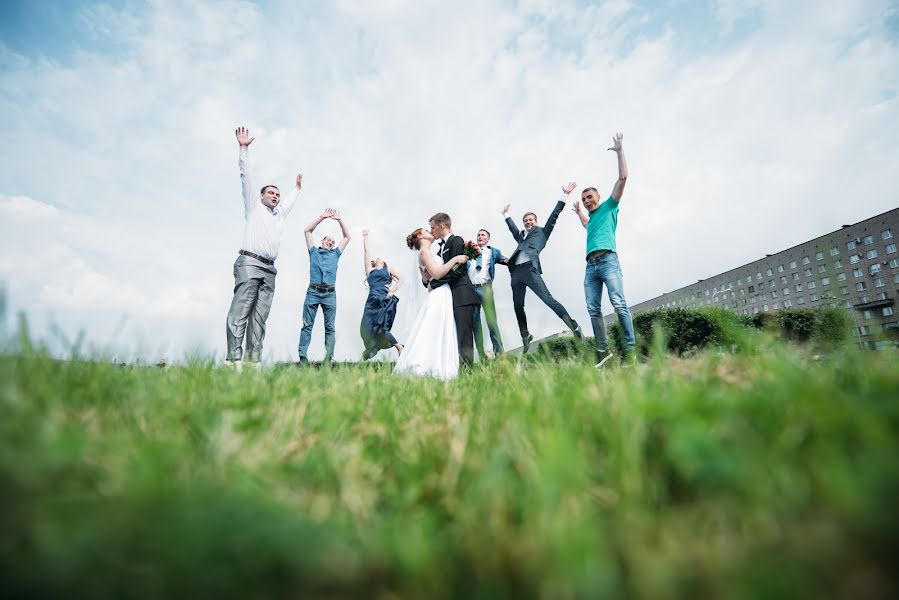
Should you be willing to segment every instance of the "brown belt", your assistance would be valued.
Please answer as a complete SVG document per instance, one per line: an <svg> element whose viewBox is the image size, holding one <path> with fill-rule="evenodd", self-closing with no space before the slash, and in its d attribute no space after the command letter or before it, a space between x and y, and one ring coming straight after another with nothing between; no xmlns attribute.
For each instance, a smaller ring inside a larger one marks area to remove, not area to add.
<svg viewBox="0 0 899 600"><path fill-rule="evenodd" d="M274 265L274 260L268 259L254 253L243 250L240 250L239 253L241 255L247 256L269 265L272 266Z"/></svg>
<svg viewBox="0 0 899 600"><path fill-rule="evenodd" d="M591 262L596 260L600 258L612 250L604 249L602 250L596 250L589 253L586 258L586 262Z"/></svg>

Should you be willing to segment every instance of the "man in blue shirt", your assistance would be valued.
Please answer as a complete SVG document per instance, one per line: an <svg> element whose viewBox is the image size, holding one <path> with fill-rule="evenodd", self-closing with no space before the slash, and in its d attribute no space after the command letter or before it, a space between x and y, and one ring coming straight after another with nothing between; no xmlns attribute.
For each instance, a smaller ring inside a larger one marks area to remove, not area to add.
<svg viewBox="0 0 899 600"><path fill-rule="evenodd" d="M619 207L627 179L627 166L623 151L623 134L619 133L613 137L613 146L607 149L617 154L619 176L608 199L601 203L598 191L590 186L582 191L583 209L576 200L572 208L587 231L586 264L584 284L587 307L593 327L596 353L596 368L601 368L613 355L609 348L606 330L602 315L601 300L602 292L605 285L611 303L617 315L622 334L625 356L621 358L623 367L634 363L635 339L633 321L623 293L623 278L617 252L616 235Z"/></svg>
<svg viewBox="0 0 899 600"><path fill-rule="evenodd" d="M324 318L326 356L324 362L329 363L333 355L335 344L336 295L335 286L338 261L351 237L348 229L337 210L327 209L304 229L306 243L310 258L310 281L303 309L303 322L298 349L300 364L308 364L307 353L310 344L313 325L319 307L321 307ZM313 232L322 221L331 218L339 223L343 236L341 241L337 242L330 236L323 237L320 247L314 246Z"/></svg>
<svg viewBox="0 0 899 600"><path fill-rule="evenodd" d="M473 309L473 328L476 348L482 360L489 355L485 354L483 330L480 317L482 304L495 357L503 353L503 347L498 327L494 297L492 285L495 277L495 264L506 264L506 259L498 248L489 246L490 234L486 229L480 229L477 234L477 244L482 254L468 263L468 276L481 299L481 305L475 305Z"/></svg>

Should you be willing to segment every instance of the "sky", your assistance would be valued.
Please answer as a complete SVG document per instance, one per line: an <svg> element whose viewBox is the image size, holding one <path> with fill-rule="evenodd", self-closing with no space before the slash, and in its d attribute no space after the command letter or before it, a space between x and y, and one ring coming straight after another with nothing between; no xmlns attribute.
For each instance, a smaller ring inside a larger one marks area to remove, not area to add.
<svg viewBox="0 0 899 600"><path fill-rule="evenodd" d="M621 130L630 174L619 213L617 242L627 300L637 303L896 207L899 203L899 2L889 1L672 0L655 2L538 0L441 2L428 0L62 2L6 0L0 7L0 273L2 336L13 336L19 313L27 316L31 335L61 357L78 350L131 362L225 356L225 323L244 223L234 129L243 124L257 137L250 150L255 180L288 189L300 171L304 188L284 232L264 353L265 361L294 361L309 268L302 229L325 208L339 209L354 235L338 267L337 360L356 360L362 351L359 324L365 299L361 228L370 228L372 251L407 273L411 258L403 238L439 210L451 214L455 232L470 240L482 226L492 232L492 244L509 254L515 246L500 213L507 202L516 221L530 209L544 222L568 180L609 193L618 174L610 137ZM548 288L589 331L583 288L585 233L574 213L565 209L541 259ZM507 347L519 345L507 269L499 267L495 285L501 331ZM564 329L555 315L529 292L526 306L532 331L538 338ZM395 331L402 342L413 318L409 285L402 287ZM312 360L324 356L321 315L309 351ZM316 239L340 230L329 220L316 231Z"/></svg>

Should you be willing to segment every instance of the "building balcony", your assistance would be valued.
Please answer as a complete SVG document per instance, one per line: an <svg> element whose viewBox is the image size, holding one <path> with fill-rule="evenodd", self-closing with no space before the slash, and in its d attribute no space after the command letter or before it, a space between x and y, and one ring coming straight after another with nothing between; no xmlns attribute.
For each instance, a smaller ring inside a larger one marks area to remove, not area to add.
<svg viewBox="0 0 899 600"><path fill-rule="evenodd" d="M884 299L871 301L864 303L858 303L853 305L853 308L860 310L866 310L880 308L894 305L895 301L893 298L888 298Z"/></svg>

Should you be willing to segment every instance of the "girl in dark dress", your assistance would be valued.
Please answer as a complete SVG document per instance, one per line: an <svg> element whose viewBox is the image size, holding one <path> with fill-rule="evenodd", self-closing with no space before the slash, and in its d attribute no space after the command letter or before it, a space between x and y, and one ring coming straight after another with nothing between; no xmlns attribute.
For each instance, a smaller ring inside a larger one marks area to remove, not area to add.
<svg viewBox="0 0 899 600"><path fill-rule="evenodd" d="M400 283L400 277L396 271L388 268L385 262L379 258L371 259L368 244L368 230L363 228L364 263L369 291L363 313L360 331L365 347L362 360L367 360L375 356L379 350L393 347L401 354L403 347L390 332L396 313L396 307L399 300L394 294Z"/></svg>

